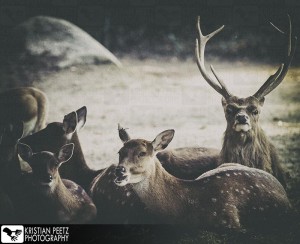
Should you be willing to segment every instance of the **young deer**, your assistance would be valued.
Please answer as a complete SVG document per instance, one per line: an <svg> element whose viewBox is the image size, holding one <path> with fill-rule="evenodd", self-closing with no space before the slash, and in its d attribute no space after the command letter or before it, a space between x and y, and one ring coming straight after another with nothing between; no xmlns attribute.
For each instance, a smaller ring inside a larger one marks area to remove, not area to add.
<svg viewBox="0 0 300 244"><path fill-rule="evenodd" d="M202 174L212 169L218 167L220 159L220 150L214 148L194 147L185 147L183 148L178 148L170 150L165 150L157 153L156 156L159 160L162 165L169 173L178 178L190 180L195 179ZM126 141L130 140L130 137L126 130L127 129L122 128L119 123L118 127L119 135L122 141Z"/></svg>
<svg viewBox="0 0 300 244"><path fill-rule="evenodd" d="M36 153L33 153L31 148L27 144L18 143L18 152L22 159L29 163L32 168L32 181L34 189L40 196L41 201L39 201L40 209L44 209L40 214L42 223L87 223L92 221L96 215L97 210L91 199L81 187L72 181L63 179L61 179L58 169L61 165L69 160L72 156L74 147L74 143L66 144L60 149L58 153L53 153L48 151L44 151Z"/></svg>
<svg viewBox="0 0 300 244"><path fill-rule="evenodd" d="M75 111L65 115L62 123L58 122L49 123L46 128L36 133L21 139L20 142L27 144L31 147L34 152L45 151L57 152L62 146L68 143L72 143L75 145L73 155L68 164L64 164L60 167L59 171L62 178L69 179L75 182L83 187L88 192L91 183L94 178L100 171L90 169L86 162L82 151L77 133L85 124L86 120L87 110L85 106Z"/></svg>
<svg viewBox="0 0 300 244"><path fill-rule="evenodd" d="M273 222L275 217L279 217L286 213L290 208L290 204L285 191L280 183L270 174L261 170L232 163L207 172L195 180L181 180L169 174L161 165L155 155L159 151L167 147L174 135L174 130L166 130L158 135L152 142L141 139L133 139L125 142L119 153L119 163L115 173L115 183L119 186L125 187L129 184L150 212L156 216L160 216L163 223L198 224L207 228L213 227L239 229L242 227L249 227L250 225L259 226L264 225L266 221Z"/></svg>
<svg viewBox="0 0 300 244"><path fill-rule="evenodd" d="M16 88L8 90L4 92L0 93L0 106L1 116L0 123L5 123L9 122L22 121L24 122L24 136L29 135L42 129L45 127L48 110L48 101L46 96L43 92L36 88L30 87L24 87L20 88Z"/></svg>
<svg viewBox="0 0 300 244"><path fill-rule="evenodd" d="M200 17L198 17L197 25L198 37L196 41L196 55L198 67L203 77L218 93L222 95L222 102L227 122L227 127L224 135L224 139L221 154L221 162L225 163L232 162L264 170L272 174L285 186L284 172L280 164L276 149L265 134L259 123L259 114L264 103L265 97L281 83L287 73L295 51L297 38L292 35L292 30L290 17L288 15L289 21L289 30L287 34L287 51L285 61L281 65L275 74L271 75L267 80L255 94L246 98L241 98L233 95L229 92L224 83L216 73L212 65L210 66L213 74L220 85L220 87L209 74L205 67L204 56L205 46L209 39L214 36L222 30L224 26L203 37L200 27ZM282 31L271 23L276 29L283 33Z"/></svg>

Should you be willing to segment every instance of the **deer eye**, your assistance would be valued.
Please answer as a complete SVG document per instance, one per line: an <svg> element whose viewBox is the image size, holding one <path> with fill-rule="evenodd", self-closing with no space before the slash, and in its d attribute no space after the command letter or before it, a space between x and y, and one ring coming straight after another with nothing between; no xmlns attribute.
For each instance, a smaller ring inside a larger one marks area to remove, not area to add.
<svg viewBox="0 0 300 244"><path fill-rule="evenodd" d="M255 108L252 112L253 115L257 115L258 114L258 110L256 109Z"/></svg>
<svg viewBox="0 0 300 244"><path fill-rule="evenodd" d="M227 106L226 111L227 114L233 114L235 112L235 108L231 106Z"/></svg>
<svg viewBox="0 0 300 244"><path fill-rule="evenodd" d="M138 157L144 157L148 154L145 152L140 152L138 155Z"/></svg>

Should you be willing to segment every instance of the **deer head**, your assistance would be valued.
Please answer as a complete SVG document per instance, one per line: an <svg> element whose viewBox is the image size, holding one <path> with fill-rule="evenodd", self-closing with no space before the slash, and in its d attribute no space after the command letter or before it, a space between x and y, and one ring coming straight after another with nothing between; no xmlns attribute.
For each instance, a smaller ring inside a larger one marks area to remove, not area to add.
<svg viewBox="0 0 300 244"><path fill-rule="evenodd" d="M120 138L124 144L118 153L119 153L119 162L118 166L115 171L116 178L115 183L120 186L124 186L127 184L132 184L140 182L151 174L152 170L150 169L154 168L156 157L155 158L156 153L166 148L173 138L175 131L173 130L167 130L160 133L152 142L147 140L139 139L131 140L127 132L119 130L119 134ZM125 133L127 134L125 137Z"/></svg>
<svg viewBox="0 0 300 244"><path fill-rule="evenodd" d="M62 147L61 148L58 153L54 153L47 151L42 151L37 153L33 153L32 149L27 145L19 142L18 147L18 152L21 158L29 164L32 169L32 176L33 184L39 188L46 192L52 192L55 188L60 179L60 176L58 170L61 165L69 160L72 156L74 147L74 143L67 144Z"/></svg>
<svg viewBox="0 0 300 244"><path fill-rule="evenodd" d="M276 88L283 80L287 73L295 51L297 38L292 35L292 29L290 17L288 15L289 25L289 29L287 33L283 32L277 27L271 23L272 26L282 34L286 35L287 46L287 50L285 59L276 72L267 79L267 80L259 89L255 94L246 98L240 98L231 94L226 87L226 85L218 75L212 65L210 67L213 74L216 79L216 82L209 74L205 67L204 56L205 47L207 42L224 28L224 25L215 31L205 36L202 34L200 26L200 17L198 17L197 26L198 37L196 40L196 46L195 50L198 67L203 77L208 83L212 87L220 94L222 95L222 102L227 122L227 129L232 131L233 133L237 133L242 135L253 132L257 127L258 118L266 96Z"/></svg>
<svg viewBox="0 0 300 244"><path fill-rule="evenodd" d="M58 150L62 146L67 143L71 140L75 132L78 131L85 125L87 112L87 109L84 105L83 107L64 116L63 123L57 122L49 123L46 128L40 131L29 136L23 138L20 142L30 145L34 151L43 151L45 150L54 152Z"/></svg>

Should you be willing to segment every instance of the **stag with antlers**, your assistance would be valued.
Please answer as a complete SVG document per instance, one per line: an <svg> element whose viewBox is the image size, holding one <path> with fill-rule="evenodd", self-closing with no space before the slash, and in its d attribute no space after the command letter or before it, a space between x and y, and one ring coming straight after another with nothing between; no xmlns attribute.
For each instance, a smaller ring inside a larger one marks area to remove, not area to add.
<svg viewBox="0 0 300 244"><path fill-rule="evenodd" d="M285 33L271 23L274 28L286 36L287 42L287 51L285 60L274 74L270 76L267 80L254 95L244 98L232 95L227 89L225 84L217 74L212 65L210 66L211 70L217 81L214 80L206 69L204 59L204 53L206 44L209 40L223 29L224 25L213 32L205 36L202 33L200 26L200 17L198 17L197 26L198 37L196 40L196 46L195 50L198 67L203 77L208 83L212 87L222 96L222 104L227 122L227 127L224 135L224 139L221 154L221 162L225 163L232 162L264 170L274 175L285 186L285 181L284 172L280 164L278 155L274 146L270 141L260 126L259 121L260 112L265 100L265 96L274 90L283 80L287 73L295 52L297 37L292 35L292 27L290 17L288 15L289 23L289 31Z"/></svg>

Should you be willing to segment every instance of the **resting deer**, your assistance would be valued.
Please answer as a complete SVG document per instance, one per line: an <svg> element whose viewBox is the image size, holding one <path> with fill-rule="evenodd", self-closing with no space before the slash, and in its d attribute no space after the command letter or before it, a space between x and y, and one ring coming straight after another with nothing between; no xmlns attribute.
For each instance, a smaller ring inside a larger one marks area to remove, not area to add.
<svg viewBox="0 0 300 244"><path fill-rule="evenodd" d="M280 66L276 73L270 76L267 80L255 94L246 98L241 98L233 95L229 92L221 78L217 75L212 65L210 66L213 74L220 85L217 84L206 69L204 59L204 52L206 44L210 39L222 30L224 26L205 36L202 33L200 27L200 17L198 17L197 25L198 37L196 41L196 55L198 67L203 77L208 83L212 87L222 96L222 102L227 122L227 127L224 135L224 139L221 154L221 162L225 163L232 162L238 163L246 166L253 167L264 170L272 174L285 186L284 173L280 164L276 149L265 134L259 123L259 115L265 100L265 96L277 87L282 81L287 73L295 52L296 44L296 37L292 35L292 29L289 15L289 30L286 34L287 38L287 51L285 61ZM271 23L276 29L283 33L282 31Z"/></svg>
<svg viewBox="0 0 300 244"><path fill-rule="evenodd" d="M90 169L86 162L82 151L77 133L85 124L86 120L87 110L85 106L76 111L70 113L64 116L63 122L57 122L49 123L46 128L36 133L21 139L20 142L27 144L31 147L34 152L45 151L57 152L62 146L68 143L73 143L75 144L73 155L68 164L63 164L59 170L62 178L69 179L75 182L83 187L88 192L91 183L94 178L100 171Z"/></svg>
<svg viewBox="0 0 300 244"><path fill-rule="evenodd" d="M1 116L0 123L14 122L19 121L24 121L24 136L31 134L40 130L44 128L46 124L46 120L48 111L48 101L46 96L43 92L36 88L30 87L24 87L20 88L16 88L5 91L0 93L0 106Z"/></svg>
<svg viewBox="0 0 300 244"><path fill-rule="evenodd" d="M98 209L102 209L104 211L99 211L97 219L98 223L113 224L118 224L129 223L134 224L157 223L157 216L149 213L137 195L132 189L131 185L127 185L126 187L119 187L114 184L116 165L111 165L96 177L92 183L90 192L93 200ZM181 148L172 150L159 152L157 155L163 167L171 174L177 177L187 179L194 179L211 168L216 167L216 163L219 156L219 151L211 149L199 148ZM125 129L118 125L118 130L120 138L124 141L130 140L130 136Z"/></svg>
<svg viewBox="0 0 300 244"><path fill-rule="evenodd" d="M58 169L62 164L67 162L72 156L74 147L74 143L66 144L60 149L58 153L54 153L47 151L45 151L34 153L28 145L20 143L18 146L19 155L32 167L32 181L34 189L41 197L39 202L40 208L44 210L40 214L42 223L87 223L92 221L96 215L97 210L91 199L81 187L72 181L63 179L61 179Z"/></svg>
<svg viewBox="0 0 300 244"><path fill-rule="evenodd" d="M161 222L166 223L189 224L198 224L207 228L228 228L239 229L242 227L247 227L251 224L255 226L264 225L265 221L273 221L273 218L281 216L290 209L290 204L285 191L277 179L267 172L257 169L231 163L205 173L195 180L181 180L169 174L161 165L155 156L157 152L166 148L173 138L174 134L174 130L166 130L158 135L152 142L142 139L132 139L128 141L123 141L124 145L119 152L119 163L115 173L116 177L114 182L119 186L124 187L130 184L132 188L150 212L157 216L161 216Z"/></svg>

